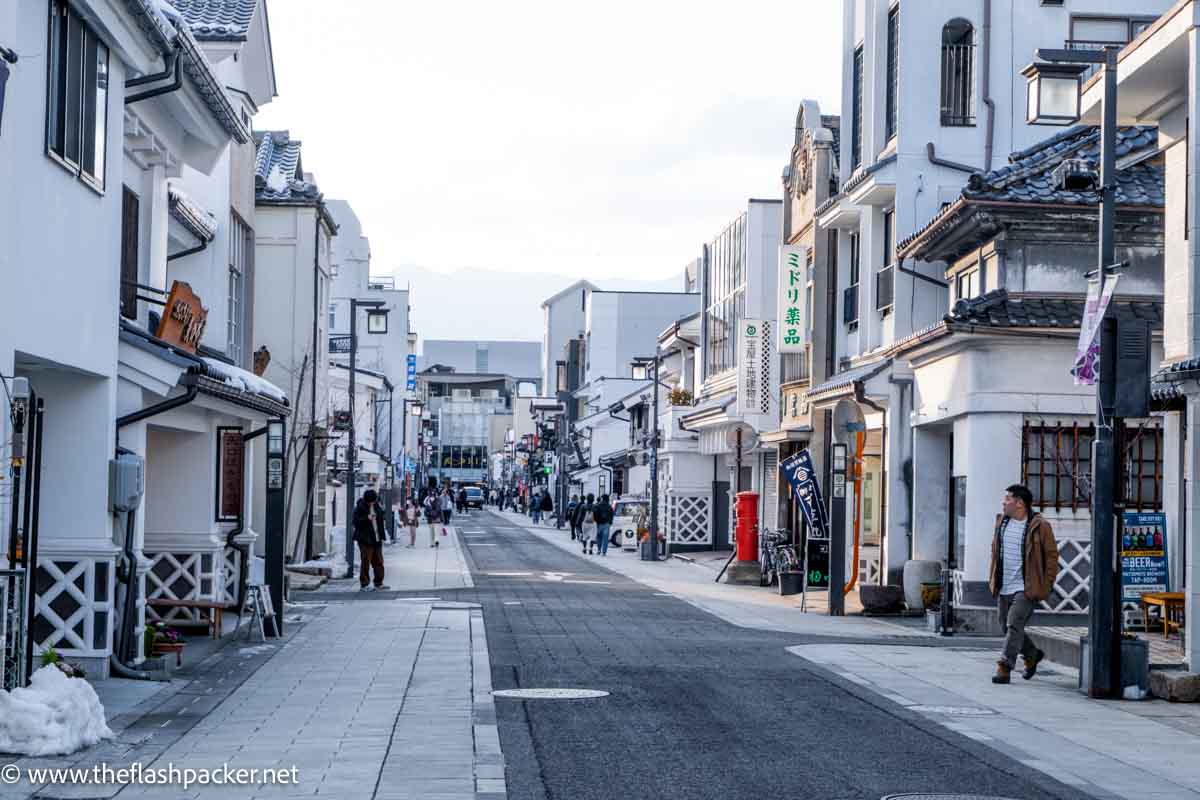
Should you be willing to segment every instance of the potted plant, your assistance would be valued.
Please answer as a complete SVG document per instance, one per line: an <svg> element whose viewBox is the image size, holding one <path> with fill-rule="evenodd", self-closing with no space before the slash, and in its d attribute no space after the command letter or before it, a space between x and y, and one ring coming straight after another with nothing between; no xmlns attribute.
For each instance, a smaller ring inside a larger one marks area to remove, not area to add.
<svg viewBox="0 0 1200 800"><path fill-rule="evenodd" d="M689 406L693 404L693 396L691 392L684 388L674 388L669 395L669 401L672 406Z"/></svg>

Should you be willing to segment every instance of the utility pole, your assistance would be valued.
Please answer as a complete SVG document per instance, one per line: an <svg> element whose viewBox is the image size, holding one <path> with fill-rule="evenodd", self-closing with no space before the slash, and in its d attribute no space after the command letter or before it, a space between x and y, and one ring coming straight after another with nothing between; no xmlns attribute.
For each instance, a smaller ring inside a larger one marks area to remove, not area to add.
<svg viewBox="0 0 1200 800"><path fill-rule="evenodd" d="M653 561L658 561L658 517L659 495L658 459L659 437L659 368L660 356L656 342L654 362L653 382L651 387L652 395L652 429L650 462L651 496L650 519L649 524L650 554L648 560Z"/></svg>
<svg viewBox="0 0 1200 800"><path fill-rule="evenodd" d="M356 481L357 453L355 407L356 391L357 323L357 312L359 308L378 309L386 304L382 300L364 301L352 298L350 304L349 400L349 418L347 468L345 555L347 570L345 577L352 578L354 574L353 510L356 503Z"/></svg>

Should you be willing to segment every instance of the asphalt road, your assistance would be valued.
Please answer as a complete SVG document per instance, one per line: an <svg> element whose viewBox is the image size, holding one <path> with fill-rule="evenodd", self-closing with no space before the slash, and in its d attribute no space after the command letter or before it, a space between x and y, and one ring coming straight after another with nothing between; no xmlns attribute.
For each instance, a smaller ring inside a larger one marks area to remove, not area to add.
<svg viewBox="0 0 1200 800"><path fill-rule="evenodd" d="M639 800L643 798L873 800L900 792L962 793L1032 800L1088 797L1000 753L924 719L784 650L789 645L832 640L737 628L691 605L603 569L602 558L568 554L490 512L476 512L459 519L476 588L452 594L483 604L495 688L564 687L599 689L611 693L606 698L573 701L496 699L501 741L508 766L509 797L515 800Z"/></svg>

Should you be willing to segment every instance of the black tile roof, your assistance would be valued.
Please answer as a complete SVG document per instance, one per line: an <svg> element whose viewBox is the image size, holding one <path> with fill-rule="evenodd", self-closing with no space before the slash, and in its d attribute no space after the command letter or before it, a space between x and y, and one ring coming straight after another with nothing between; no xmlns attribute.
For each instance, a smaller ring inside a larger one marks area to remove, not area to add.
<svg viewBox="0 0 1200 800"><path fill-rule="evenodd" d="M237 41L244 40L258 6L260 0L172 0L171 4L177 9L187 22L196 38L202 41Z"/></svg>
<svg viewBox="0 0 1200 800"><path fill-rule="evenodd" d="M1010 295L1005 289L998 289L976 298L958 301L950 314L945 315L945 322L954 325L967 325L1010 328L1048 328L1079 329L1086 300L1082 297L1041 296L1035 295ZM1110 305L1110 312L1119 316L1149 320L1156 329L1161 329L1163 318L1163 305L1161 300L1140 300L1114 299Z"/></svg>
<svg viewBox="0 0 1200 800"><path fill-rule="evenodd" d="M970 176L961 196L969 200L976 200L1064 204L1098 204L1098 191L1070 191L1059 187L1053 170L1066 159L1079 159L1088 161L1098 168L1100 144L1099 129L1095 126L1075 126L1028 149L1012 154L1008 165L987 173L977 173ZM1148 159L1134 162L1117 171L1117 201L1120 205L1161 207L1165 205L1164 166ZM1157 128L1153 126L1123 126L1118 128L1116 155L1118 161L1142 153L1149 155L1157 150Z"/></svg>
<svg viewBox="0 0 1200 800"><path fill-rule="evenodd" d="M315 201L321 196L316 184L305 179L301 167L301 141L291 139L288 131L255 132L256 145L255 182L257 200L281 202L298 201Z"/></svg>

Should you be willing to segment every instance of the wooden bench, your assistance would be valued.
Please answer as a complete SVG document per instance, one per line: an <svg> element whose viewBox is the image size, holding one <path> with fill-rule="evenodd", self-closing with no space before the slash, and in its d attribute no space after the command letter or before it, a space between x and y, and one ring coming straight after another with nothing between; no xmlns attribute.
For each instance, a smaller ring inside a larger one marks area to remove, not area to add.
<svg viewBox="0 0 1200 800"><path fill-rule="evenodd" d="M1148 610L1150 606L1160 607L1164 638L1168 638L1172 629L1181 630L1184 626L1184 613L1185 601L1183 592L1149 592L1141 594L1141 602L1143 614L1144 626L1149 630L1149 619Z"/></svg>
<svg viewBox="0 0 1200 800"><path fill-rule="evenodd" d="M216 639L220 638L222 626L222 615L224 610L232 608L233 604L207 600L180 600L168 598L151 598L146 600L146 606L156 609L189 609L209 611L208 619L200 622L210 628L212 638ZM173 624L187 624L191 621L173 621Z"/></svg>

